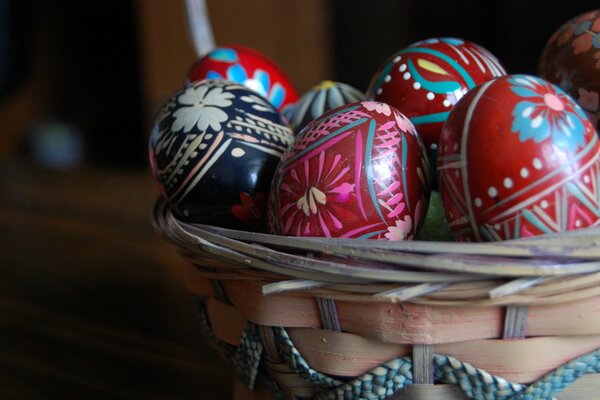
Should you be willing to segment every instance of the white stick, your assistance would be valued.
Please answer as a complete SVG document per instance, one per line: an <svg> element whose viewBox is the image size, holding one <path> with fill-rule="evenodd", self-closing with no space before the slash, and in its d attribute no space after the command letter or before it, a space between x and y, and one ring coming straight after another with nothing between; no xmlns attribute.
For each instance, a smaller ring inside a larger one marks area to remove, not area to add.
<svg viewBox="0 0 600 400"><path fill-rule="evenodd" d="M215 48L215 42L209 18L205 0L185 0L187 14L188 32L196 52L197 57L199 58L207 54Z"/></svg>

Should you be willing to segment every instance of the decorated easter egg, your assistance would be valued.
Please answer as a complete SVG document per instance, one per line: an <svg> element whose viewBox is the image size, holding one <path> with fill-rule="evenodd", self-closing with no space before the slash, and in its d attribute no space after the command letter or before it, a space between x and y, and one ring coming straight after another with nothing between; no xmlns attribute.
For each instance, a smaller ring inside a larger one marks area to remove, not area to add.
<svg viewBox="0 0 600 400"><path fill-rule="evenodd" d="M312 122L296 136L294 143L284 155L274 176L271 193L269 211L269 229L272 233L286 235L400 240L413 238L423 219L429 198L429 167L425 149L410 120L389 105L377 102L357 102L334 109Z"/></svg>
<svg viewBox="0 0 600 400"><path fill-rule="evenodd" d="M559 86L578 102L596 127L600 129L600 102L599 98L600 90L600 9L576 17L562 25L551 37L543 50L539 63L539 73L541 77Z"/></svg>
<svg viewBox="0 0 600 400"><path fill-rule="evenodd" d="M452 38L434 38L412 44L394 54L381 65L371 81L367 94L370 98L393 105L413 122L427 147L435 149L437 145L442 126L452 108L465 93L479 84L506 74L503 67L496 57L483 47L468 41Z"/></svg>
<svg viewBox="0 0 600 400"><path fill-rule="evenodd" d="M600 144L593 126L577 103L558 87L542 79L526 75L509 75L486 83L472 90L456 104L442 130L437 164L440 189L449 225L455 239L463 241L487 241L520 238L587 227L598 224L600 216Z"/></svg>
<svg viewBox="0 0 600 400"><path fill-rule="evenodd" d="M271 59L257 51L240 45L216 48L207 55L198 60L192 67L188 75L188 82L206 79L224 79L247 86L269 100L274 107L281 111L298 100L298 95L290 80L282 70Z"/></svg>
<svg viewBox="0 0 600 400"><path fill-rule="evenodd" d="M294 106L290 108L290 112L286 115L294 131L298 132L302 129L310 122L332 109L348 104L360 101L365 99L365 94L351 86L343 83L327 80L320 83L306 92Z"/></svg>
<svg viewBox="0 0 600 400"><path fill-rule="evenodd" d="M163 195L179 217L187 221L244 229L259 229L266 222L265 211L270 185L276 166L285 150L293 141L292 132L276 109L262 97L244 86L221 80L207 80L195 82L174 94L161 109L152 129L149 150L151 168Z"/></svg>

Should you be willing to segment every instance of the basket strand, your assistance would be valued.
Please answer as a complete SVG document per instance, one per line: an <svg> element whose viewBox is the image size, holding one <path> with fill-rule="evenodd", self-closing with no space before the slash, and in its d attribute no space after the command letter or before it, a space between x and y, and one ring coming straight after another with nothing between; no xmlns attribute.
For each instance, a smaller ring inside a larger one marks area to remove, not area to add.
<svg viewBox="0 0 600 400"><path fill-rule="evenodd" d="M233 355L236 350L236 347L219 339L214 333L211 326L207 310L204 302L199 297L195 297L192 299L196 309L197 321L198 319L201 334L215 347L222 351L228 359Z"/></svg>

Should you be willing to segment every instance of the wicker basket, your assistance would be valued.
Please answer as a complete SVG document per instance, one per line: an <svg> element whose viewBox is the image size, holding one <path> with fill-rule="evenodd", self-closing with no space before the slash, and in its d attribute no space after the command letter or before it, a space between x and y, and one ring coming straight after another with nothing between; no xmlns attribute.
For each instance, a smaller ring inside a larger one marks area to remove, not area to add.
<svg viewBox="0 0 600 400"><path fill-rule="evenodd" d="M204 332L229 357L242 385L235 390L237 399L546 399L600 399L600 227L557 235L494 243L397 242L281 237L183 223L175 218L164 203L158 200L154 216L155 228L190 262L186 272L186 285L196 298Z"/></svg>

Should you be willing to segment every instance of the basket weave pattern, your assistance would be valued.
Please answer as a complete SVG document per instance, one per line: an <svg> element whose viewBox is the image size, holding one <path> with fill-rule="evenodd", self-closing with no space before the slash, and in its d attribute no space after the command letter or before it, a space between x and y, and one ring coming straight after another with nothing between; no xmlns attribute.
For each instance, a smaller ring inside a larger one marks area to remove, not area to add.
<svg viewBox="0 0 600 400"><path fill-rule="evenodd" d="M200 302L199 311L207 334L231 359L240 379L248 388L267 387L273 398L316 399L422 399L438 398L467 399L551 399L582 376L600 373L600 246L600 229L593 228L557 235L496 243L464 244L435 242L392 242L280 237L183 223L175 218L160 200L155 209L154 221L157 231L174 244L189 262L185 284Z"/></svg>

